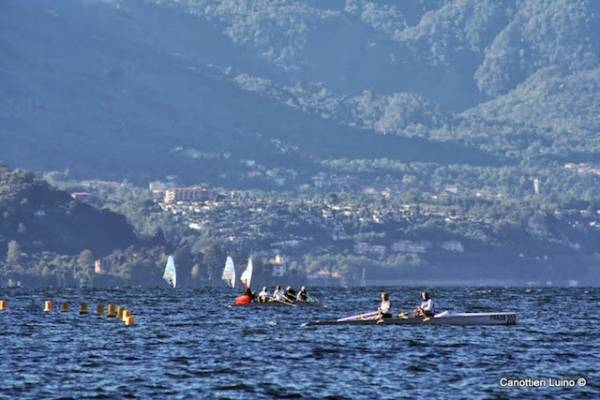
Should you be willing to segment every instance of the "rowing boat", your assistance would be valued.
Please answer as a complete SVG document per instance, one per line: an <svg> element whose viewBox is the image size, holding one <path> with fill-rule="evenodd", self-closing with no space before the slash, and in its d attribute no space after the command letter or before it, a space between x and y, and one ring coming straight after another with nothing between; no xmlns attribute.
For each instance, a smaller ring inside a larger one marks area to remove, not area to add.
<svg viewBox="0 0 600 400"><path fill-rule="evenodd" d="M318 320L306 323L306 326L333 325L373 325L377 324L392 325L457 325L461 326L474 325L515 325L517 320L516 313L508 312L472 313L450 313L445 311L430 318L422 319L404 315L384 319L382 323L376 316L362 317L363 313L355 318L349 317L340 319Z"/></svg>
<svg viewBox="0 0 600 400"><path fill-rule="evenodd" d="M280 301L272 301L268 302L254 302L247 304L233 304L233 306L240 307L259 307L257 308L266 307L298 307L296 306L304 307L317 306L320 304L317 302L297 302L291 303Z"/></svg>

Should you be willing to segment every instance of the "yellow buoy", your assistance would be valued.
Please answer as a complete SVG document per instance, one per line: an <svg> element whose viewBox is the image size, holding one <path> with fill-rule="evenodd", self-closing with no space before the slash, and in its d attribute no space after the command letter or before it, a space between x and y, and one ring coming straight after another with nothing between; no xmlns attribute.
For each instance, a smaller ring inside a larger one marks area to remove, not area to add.
<svg viewBox="0 0 600 400"><path fill-rule="evenodd" d="M53 302L49 300L46 300L44 304L44 312L48 312L52 311L53 306Z"/></svg>
<svg viewBox="0 0 600 400"><path fill-rule="evenodd" d="M124 309L121 318L123 322L126 322L126 319L133 314L129 311L130 310Z"/></svg>
<svg viewBox="0 0 600 400"><path fill-rule="evenodd" d="M108 318L115 318L117 315L116 308L114 304L108 304L108 308L107 315Z"/></svg>
<svg viewBox="0 0 600 400"><path fill-rule="evenodd" d="M104 305L101 303L97 305L96 312L97 315L103 315L104 313Z"/></svg>
<svg viewBox="0 0 600 400"><path fill-rule="evenodd" d="M120 306L117 309L117 316L119 319L123 319L123 314L125 310L125 308Z"/></svg>
<svg viewBox="0 0 600 400"><path fill-rule="evenodd" d="M8 306L8 305L7 301L3 300L0 300L0 311L5 311Z"/></svg>
<svg viewBox="0 0 600 400"><path fill-rule="evenodd" d="M70 307L69 303L67 302L63 302L61 305L61 312L68 312Z"/></svg>
<svg viewBox="0 0 600 400"><path fill-rule="evenodd" d="M126 318L125 323L126 326L131 326L135 325L135 321L133 315L131 315Z"/></svg>
<svg viewBox="0 0 600 400"><path fill-rule="evenodd" d="M80 313L81 315L86 314L88 314L88 304L86 303L81 303L80 306Z"/></svg>

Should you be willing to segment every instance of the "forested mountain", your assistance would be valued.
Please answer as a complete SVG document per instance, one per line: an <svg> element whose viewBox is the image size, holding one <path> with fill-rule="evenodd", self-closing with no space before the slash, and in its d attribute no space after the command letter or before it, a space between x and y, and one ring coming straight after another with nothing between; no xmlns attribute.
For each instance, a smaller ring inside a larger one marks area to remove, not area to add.
<svg viewBox="0 0 600 400"><path fill-rule="evenodd" d="M88 249L99 255L105 255L116 249L124 249L139 242L133 229L123 216L107 210L99 210L84 203L75 200L66 192L53 188L44 181L35 178L33 174L21 171L13 171L0 163L0 258L5 258L8 241L17 241L21 251L28 253L43 251L50 251L62 254L76 255L83 249Z"/></svg>
<svg viewBox="0 0 600 400"><path fill-rule="evenodd" d="M161 283L162 270L165 260L166 243L162 234L147 238L139 235L123 215L106 209L100 209L73 198L70 193L55 188L28 172L11 169L0 162L0 287L16 285L37 286L113 286L123 284L143 284L156 286Z"/></svg>
<svg viewBox="0 0 600 400"><path fill-rule="evenodd" d="M70 170L78 177L128 178L142 183L174 174L182 182L204 182L242 186L265 185L248 166L257 164L288 186L306 183L323 168L322 162L337 159L386 159L402 162L508 167L524 163L559 168L551 162L596 161L600 152L598 137L600 58L600 3L586 0L520 1L322 1L100 0L30 1L8 0L0 3L0 158L15 166L38 170Z"/></svg>

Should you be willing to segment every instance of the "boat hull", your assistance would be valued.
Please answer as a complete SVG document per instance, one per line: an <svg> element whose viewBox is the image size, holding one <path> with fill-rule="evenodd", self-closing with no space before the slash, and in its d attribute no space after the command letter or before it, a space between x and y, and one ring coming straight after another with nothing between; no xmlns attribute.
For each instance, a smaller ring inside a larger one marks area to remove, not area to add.
<svg viewBox="0 0 600 400"><path fill-rule="evenodd" d="M253 307L259 308L282 307L314 307L319 305L319 303L313 302L304 302L292 303L276 302L268 302L264 303L258 302L254 302L247 304L234 304L231 306L240 307Z"/></svg>
<svg viewBox="0 0 600 400"><path fill-rule="evenodd" d="M331 325L373 325L377 324L390 325L456 325L460 326L479 325L515 325L517 321L516 313L506 312L499 312L497 313L468 313L446 314L423 320L424 319L409 317L396 317L384 319L382 323L373 318L363 319L339 320L335 319L329 320L320 320L312 321L306 324L308 326Z"/></svg>

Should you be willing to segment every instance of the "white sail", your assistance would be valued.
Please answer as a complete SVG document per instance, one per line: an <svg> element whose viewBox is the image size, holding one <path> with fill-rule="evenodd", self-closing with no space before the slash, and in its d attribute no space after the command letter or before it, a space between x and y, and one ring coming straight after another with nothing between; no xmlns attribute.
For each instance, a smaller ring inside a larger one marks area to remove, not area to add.
<svg viewBox="0 0 600 400"><path fill-rule="evenodd" d="M361 286L364 287L366 286L366 269L363 267L362 271Z"/></svg>
<svg viewBox="0 0 600 400"><path fill-rule="evenodd" d="M249 288L251 287L251 283L253 271L253 264L251 256L248 260L248 263L246 268L242 274L240 278L240 280L242 284L245 288Z"/></svg>
<svg viewBox="0 0 600 400"><path fill-rule="evenodd" d="M235 268L234 263L231 257L227 257L224 270L223 271L222 279L232 288L235 288L235 283L236 279L235 274Z"/></svg>
<svg viewBox="0 0 600 400"><path fill-rule="evenodd" d="M176 269L173 257L169 255L168 260L164 271L163 278L168 284L174 288L176 287Z"/></svg>

